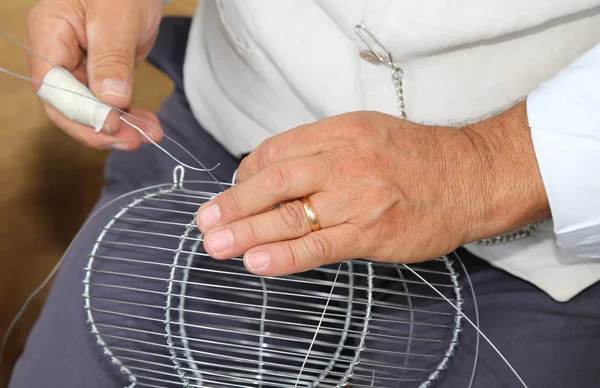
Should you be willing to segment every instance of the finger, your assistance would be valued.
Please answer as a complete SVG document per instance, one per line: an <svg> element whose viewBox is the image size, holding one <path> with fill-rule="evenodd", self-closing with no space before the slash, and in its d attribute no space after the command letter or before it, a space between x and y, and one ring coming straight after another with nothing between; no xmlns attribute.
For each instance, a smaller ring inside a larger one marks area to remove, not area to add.
<svg viewBox="0 0 600 388"><path fill-rule="evenodd" d="M28 37L29 45L33 52L41 54L40 56L28 51L31 78L42 81L48 71L53 68L55 64L71 71L75 70L82 60L82 53L78 36L81 32L75 30L75 24L67 21L61 13L72 13L71 9L65 10L65 4L60 4L52 6L52 2L41 2L29 12ZM36 92L41 85L33 82L32 86Z"/></svg>
<svg viewBox="0 0 600 388"><path fill-rule="evenodd" d="M315 155L321 151L325 145L322 139L323 135L314 130L313 126L318 124L312 124L308 125L303 125L274 136L262 142L258 147L242 160L238 169L237 178L237 182L240 183L248 179L272 164L291 159L296 158Z"/></svg>
<svg viewBox="0 0 600 388"><path fill-rule="evenodd" d="M156 114L146 110L134 108L129 112L130 115L121 114L121 117L128 121L126 122L119 120L120 130L133 131L138 134L141 142L146 144L159 143L163 140L164 134L159 120ZM140 130L145 134L140 134Z"/></svg>
<svg viewBox="0 0 600 388"><path fill-rule="evenodd" d="M114 136L101 132L95 132L89 127L71 120L65 116L53 107L46 103L43 104L47 115L53 123L59 127L70 136L91 148L100 149L134 150L140 147L140 141L138 133L132 128L128 131L124 131Z"/></svg>
<svg viewBox="0 0 600 388"><path fill-rule="evenodd" d="M197 225L202 232L206 232L212 228L262 212L276 205L289 200L310 195L325 188L330 178L330 173L327 165L321 157L315 156L285 161L271 166L250 179L227 190L212 200L202 205L197 216Z"/></svg>
<svg viewBox="0 0 600 388"><path fill-rule="evenodd" d="M253 248L244 254L244 264L249 271L255 274L263 276L278 276L301 272L336 262L367 256L364 249L366 245L361 243L361 234L356 227L349 224L344 224L310 233L298 239L273 243Z"/></svg>
<svg viewBox="0 0 600 388"><path fill-rule="evenodd" d="M149 144L153 142L157 143L161 141L163 137L162 130L155 114L145 110L139 109L135 109L128 114L112 109L108 114L101 129L106 135L114 135L124 128L130 127L129 132L137 132L141 142ZM66 89L54 88L53 93L59 98L63 98L63 100L71 100L76 105L78 100L91 98L85 95L79 95L75 92ZM73 74L79 80L84 80L85 76L81 71L81 65L74 70ZM59 116L52 115L53 120L59 127L64 127L68 121L58 119ZM130 137L124 133L123 137ZM97 104L108 104L100 102ZM125 118L126 122L121 119Z"/></svg>
<svg viewBox="0 0 600 388"><path fill-rule="evenodd" d="M141 24L140 12L136 12L135 7L124 7L121 0L104 0L88 2L86 22L89 85L91 90L104 101L116 107L123 109L130 105L137 44L140 38Z"/></svg>
<svg viewBox="0 0 600 388"><path fill-rule="evenodd" d="M46 112L51 121L64 130L67 134L86 145L92 148L99 149L112 149L128 151L137 149L140 145L140 136L137 130L117 120L122 129L115 136L104 133L96 133L88 127L70 120L48 104L43 104ZM158 119L153 113L141 110L133 109L132 113L159 130L154 131L145 124L140 124L140 128L153 136L156 142L160 142L162 138L160 131L160 125Z"/></svg>
<svg viewBox="0 0 600 388"><path fill-rule="evenodd" d="M225 259L238 256L256 246L273 242L295 239L304 236L311 231L311 226L301 201L297 200L282 205L263 213L240 220L211 231L204 237L204 247L211 256L218 259ZM339 202L331 201L327 194L317 193L309 198L319 218L321 228L327 228L343 223L347 220Z"/></svg>

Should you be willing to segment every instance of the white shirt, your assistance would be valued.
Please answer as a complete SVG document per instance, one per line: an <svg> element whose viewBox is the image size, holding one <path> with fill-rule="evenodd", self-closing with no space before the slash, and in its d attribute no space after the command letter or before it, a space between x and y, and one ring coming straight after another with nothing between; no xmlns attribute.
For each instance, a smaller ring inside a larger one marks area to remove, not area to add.
<svg viewBox="0 0 600 388"><path fill-rule="evenodd" d="M551 206L554 221L541 226L534 236L520 241L488 247L470 244L466 247L494 265L535 284L558 301L565 301L600 279L600 95L600 47L596 47L600 41L600 0L431 0L425 3L387 0L291 0L282 1L233 0L202 0L194 19L184 71L185 90L193 112L206 129L232 153L239 155L249 152L266 138L304 123L355 110L375 110L391 114L399 114L389 67L372 65L358 54L367 48L353 30L362 21L392 52L404 71L404 89L407 119L420 123L457 126L482 119L508 107L519 99L527 98L528 113L536 153Z"/></svg>

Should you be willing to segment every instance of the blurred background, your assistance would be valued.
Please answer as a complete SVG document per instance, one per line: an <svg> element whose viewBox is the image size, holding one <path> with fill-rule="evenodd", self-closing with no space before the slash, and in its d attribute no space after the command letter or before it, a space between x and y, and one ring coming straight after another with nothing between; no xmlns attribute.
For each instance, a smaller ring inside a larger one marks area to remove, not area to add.
<svg viewBox="0 0 600 388"><path fill-rule="evenodd" d="M82 224L99 195L103 180L103 166L106 153L85 148L61 132L48 121L38 100L27 82L0 74L0 342L12 319L28 296L44 279L58 260ZM164 75L149 65L144 63L136 72L133 106L157 111L161 103L171 92L173 85ZM43 305L47 288L32 303L9 338L9 344L0 369L0 387L6 386L11 367L21 352L29 331ZM26 42L27 13L38 0L2 0L0 6L0 27L21 42ZM28 75L26 57L22 49L0 35L0 66L24 75ZM173 0L165 10L165 15L192 15L198 0Z"/></svg>

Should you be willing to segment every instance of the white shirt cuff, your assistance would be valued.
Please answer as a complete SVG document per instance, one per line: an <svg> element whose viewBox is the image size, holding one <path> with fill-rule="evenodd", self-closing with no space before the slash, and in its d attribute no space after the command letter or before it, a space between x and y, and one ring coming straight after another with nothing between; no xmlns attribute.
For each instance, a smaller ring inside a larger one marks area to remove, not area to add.
<svg viewBox="0 0 600 388"><path fill-rule="evenodd" d="M529 95L527 101L527 109L534 147L551 208L558 247L581 258L600 259L600 45L598 45Z"/></svg>

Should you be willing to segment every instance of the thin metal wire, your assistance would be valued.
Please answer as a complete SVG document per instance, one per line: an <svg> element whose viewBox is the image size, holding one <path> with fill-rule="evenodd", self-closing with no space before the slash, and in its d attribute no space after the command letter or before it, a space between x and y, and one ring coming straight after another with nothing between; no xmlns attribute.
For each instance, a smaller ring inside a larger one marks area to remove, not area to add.
<svg viewBox="0 0 600 388"><path fill-rule="evenodd" d="M342 263L339 263L338 270L334 279L329 296L326 301L321 318L316 328L315 333L308 349L306 353L306 356L301 366L299 371L298 376L294 385L294 388L297 388L298 384L300 380L305 367L307 361L309 357L313 346L315 342L320 329L328 307L338 278Z"/></svg>
<svg viewBox="0 0 600 388"><path fill-rule="evenodd" d="M431 287L434 291L441 296L460 314L484 339L500 357L506 365L507 365L523 387L527 388L527 386L521 377L514 368L508 361L505 357L487 336L480 330L478 326L473 323L470 318L463 313L461 309L454 304L441 293L435 287ZM426 279L425 279L415 271L412 270L408 265L402 264L405 268L412 272L415 276L419 277L425 284L428 284Z"/></svg>

